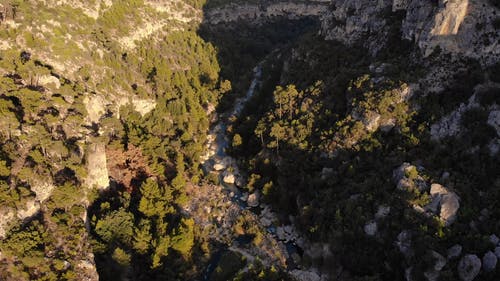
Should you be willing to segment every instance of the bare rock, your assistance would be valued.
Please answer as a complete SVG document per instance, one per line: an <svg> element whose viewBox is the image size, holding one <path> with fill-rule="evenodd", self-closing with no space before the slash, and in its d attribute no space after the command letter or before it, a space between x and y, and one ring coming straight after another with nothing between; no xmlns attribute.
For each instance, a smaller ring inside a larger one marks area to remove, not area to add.
<svg viewBox="0 0 500 281"><path fill-rule="evenodd" d="M105 145L102 143L92 143L88 145L87 154L87 172L86 185L88 188L92 188L96 187L99 189L106 189L109 185L109 176L107 166L107 159L105 149Z"/></svg>
<svg viewBox="0 0 500 281"><path fill-rule="evenodd" d="M31 217L38 213L40 210L40 203L34 200L30 200L26 202L26 207L23 209L19 209L17 212L17 217L21 220Z"/></svg>
<svg viewBox="0 0 500 281"><path fill-rule="evenodd" d="M375 236L377 234L378 228L377 223L374 221L372 221L364 225L364 232L369 236Z"/></svg>
<svg viewBox="0 0 500 281"><path fill-rule="evenodd" d="M490 272L494 270L495 270L497 263L498 259L496 255L493 252L489 251L483 256L482 262L483 270L486 272Z"/></svg>
<svg viewBox="0 0 500 281"><path fill-rule="evenodd" d="M141 99L137 97L133 97L131 103L136 111L143 116L144 116L153 110L156 106L156 101L151 99Z"/></svg>
<svg viewBox="0 0 500 281"><path fill-rule="evenodd" d="M213 165L213 169L216 171L220 171L226 168L225 167L222 163L217 163Z"/></svg>
<svg viewBox="0 0 500 281"><path fill-rule="evenodd" d="M462 250L462 246L458 244L455 245L449 248L447 252L447 256L448 260L452 260L458 258L461 254Z"/></svg>
<svg viewBox="0 0 500 281"><path fill-rule="evenodd" d="M258 192L254 192L248 196L247 204L251 207L255 207L259 206L260 202L259 203L260 198L260 194Z"/></svg>
<svg viewBox="0 0 500 281"><path fill-rule="evenodd" d="M226 172L223 178L223 182L227 184L234 184L235 182L235 178L234 174L230 173L231 172Z"/></svg>
<svg viewBox="0 0 500 281"><path fill-rule="evenodd" d="M497 245L499 244L500 240L497 235L493 234L489 236L489 239L490 243L491 243L496 246Z"/></svg>
<svg viewBox="0 0 500 281"><path fill-rule="evenodd" d="M459 262L457 268L460 279L464 281L470 281L474 280L477 275L479 274L481 267L481 261L476 255L468 254L463 257Z"/></svg>
<svg viewBox="0 0 500 281"><path fill-rule="evenodd" d="M40 76L38 81L40 85L45 86L43 87L52 86L56 89L59 89L61 86L61 84L58 78L54 76L50 75L43 75L41 76Z"/></svg>
<svg viewBox="0 0 500 281"><path fill-rule="evenodd" d="M460 199L457 194L449 190L445 187L439 184L435 183L431 185L430 196L431 194L432 202L426 208L431 211L436 212L438 206L440 209L439 214L440 218L445 224L445 226L449 226L456 220L456 216L459 208L460 207L459 200Z"/></svg>
<svg viewBox="0 0 500 281"><path fill-rule="evenodd" d="M296 270L291 271L291 275L294 276L295 279L299 281L321 281L321 278L319 274L318 276L318 273L312 271L308 271L295 269Z"/></svg>
<svg viewBox="0 0 500 281"><path fill-rule="evenodd" d="M15 214L13 210L11 209L6 208L1 210L0 211L0 239L5 237L7 232L9 228L9 224L11 223L14 218Z"/></svg>
<svg viewBox="0 0 500 281"><path fill-rule="evenodd" d="M440 216L441 220L443 220L445 224L445 226L448 226L452 224L456 219L457 213L459 209L460 205L459 202L459 198L454 192L450 192L449 194L444 195L441 201L441 205Z"/></svg>

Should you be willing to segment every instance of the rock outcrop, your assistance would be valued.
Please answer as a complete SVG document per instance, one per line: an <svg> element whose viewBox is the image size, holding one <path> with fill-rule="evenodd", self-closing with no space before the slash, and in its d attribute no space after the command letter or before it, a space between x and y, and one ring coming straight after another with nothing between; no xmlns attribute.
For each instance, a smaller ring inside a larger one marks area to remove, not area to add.
<svg viewBox="0 0 500 281"><path fill-rule="evenodd" d="M461 0L453 1L441 0L437 1L397 0L368 1L363 0L332 0L333 10L324 18L322 26L322 33L328 39L340 40L348 44L361 43L374 54L382 50L389 40L391 28L401 29L401 38L415 42L425 55L429 55L438 46L444 51L450 53L457 53L478 59L487 65L498 60L500 53L498 42L499 30L494 28L494 22L499 10L487 1ZM388 20L390 14L396 14L396 20ZM481 24L481 29L475 28Z"/></svg>
<svg viewBox="0 0 500 281"><path fill-rule="evenodd" d="M458 195L454 192L453 192L439 184L432 184L431 187L430 193L433 203L438 205L439 211L439 215L440 219L444 222L445 226L449 226L455 221L458 210L460 206L459 199Z"/></svg>
<svg viewBox="0 0 500 281"><path fill-rule="evenodd" d="M109 185L109 176L107 166L107 161L105 147L104 143L93 143L88 145L86 161L87 173L86 187L91 188L106 189Z"/></svg>
<svg viewBox="0 0 500 281"><path fill-rule="evenodd" d="M455 221L460 205L460 198L456 193L445 187L440 184L434 183L430 185L430 191L429 188L429 184L422 175L418 174L423 170L423 167L418 167L414 166L409 163L404 163L393 171L393 178L398 190L405 192L408 191L416 190L422 194L425 193L430 197L430 202L424 206L414 205L413 207L417 212L425 214L429 216L438 216L447 227Z"/></svg>

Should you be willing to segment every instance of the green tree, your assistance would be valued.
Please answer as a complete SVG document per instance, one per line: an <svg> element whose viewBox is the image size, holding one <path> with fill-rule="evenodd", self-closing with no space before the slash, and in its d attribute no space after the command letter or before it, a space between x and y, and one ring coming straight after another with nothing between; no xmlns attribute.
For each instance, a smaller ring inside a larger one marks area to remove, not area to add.
<svg viewBox="0 0 500 281"><path fill-rule="evenodd" d="M233 137L232 143L232 147L234 148L238 147L242 145L242 138L239 134L235 134Z"/></svg>
<svg viewBox="0 0 500 281"><path fill-rule="evenodd" d="M147 217L155 217L153 216L162 217L168 212L169 208L168 209L169 202L172 202L172 197L169 193L165 192L164 188L158 184L157 180L152 178L148 178L140 187L141 198L139 204L138 210Z"/></svg>

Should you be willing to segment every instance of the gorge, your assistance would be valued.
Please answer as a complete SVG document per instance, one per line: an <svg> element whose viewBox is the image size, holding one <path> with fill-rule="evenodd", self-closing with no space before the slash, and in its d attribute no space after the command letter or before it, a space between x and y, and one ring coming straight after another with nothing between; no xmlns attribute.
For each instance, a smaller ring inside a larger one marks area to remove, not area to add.
<svg viewBox="0 0 500 281"><path fill-rule="evenodd" d="M500 275L499 165L500 135L500 3L496 0L450 0L428 1L404 0L91 0L4 0L0 4L0 280L288 280L307 281L340 280L497 280Z"/></svg>

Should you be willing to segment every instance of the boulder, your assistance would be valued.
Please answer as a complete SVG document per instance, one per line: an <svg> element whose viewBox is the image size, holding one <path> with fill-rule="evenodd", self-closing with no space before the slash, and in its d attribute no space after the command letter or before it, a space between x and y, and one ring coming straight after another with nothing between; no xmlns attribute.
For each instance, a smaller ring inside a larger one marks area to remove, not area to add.
<svg viewBox="0 0 500 281"><path fill-rule="evenodd" d="M459 198L454 192L450 192L449 194L444 195L441 201L441 205L440 216L441 220L445 223L445 227L450 225L456 220L456 216L459 208L460 206L459 202Z"/></svg>
<svg viewBox="0 0 500 281"><path fill-rule="evenodd" d="M448 190L443 186L440 184L434 183L431 185L430 194L432 196L443 195L448 193Z"/></svg>
<svg viewBox="0 0 500 281"><path fill-rule="evenodd" d="M365 224L364 228L364 232L369 236L375 236L378 230L378 227L376 222L375 221L371 221L366 224Z"/></svg>
<svg viewBox="0 0 500 281"><path fill-rule="evenodd" d="M492 243L495 246L499 244L500 240L495 234L493 234L489 236L489 240L491 244Z"/></svg>
<svg viewBox="0 0 500 281"><path fill-rule="evenodd" d="M457 194L449 190L445 187L439 184L435 183L431 185L430 193L432 200L430 204L426 206L426 209L434 213L437 213L438 208L440 209L439 214L440 218L445 224L445 226L449 226L456 220L456 216L459 208L460 207L459 200L460 199Z"/></svg>
<svg viewBox="0 0 500 281"><path fill-rule="evenodd" d="M247 202L248 206L252 207L256 207L260 204L259 200L260 198L260 194L257 192L253 192L255 193L249 194Z"/></svg>
<svg viewBox="0 0 500 281"><path fill-rule="evenodd" d="M109 175L107 165L107 157L106 153L105 144L101 142L97 142L95 143L89 143L87 149L86 153L87 157L86 165L87 171L87 177L85 181L87 188L91 189L95 187L100 190L108 189L109 185Z"/></svg>
<svg viewBox="0 0 500 281"><path fill-rule="evenodd" d="M493 252L489 251L483 256L482 262L483 270L486 272L490 272L495 270L497 263L498 258L497 257Z"/></svg>
<svg viewBox="0 0 500 281"><path fill-rule="evenodd" d="M481 267L481 261L476 255L468 254L463 257L459 262L457 267L458 273L459 276L462 281L472 281L479 274Z"/></svg>
<svg viewBox="0 0 500 281"><path fill-rule="evenodd" d="M229 184L234 184L235 182L235 178L234 174L230 173L231 172L227 172L227 174L226 172L223 178L223 182Z"/></svg>
<svg viewBox="0 0 500 281"><path fill-rule="evenodd" d="M225 167L222 163L216 163L213 167L214 170L216 171L220 171L226 168Z"/></svg>
<svg viewBox="0 0 500 281"><path fill-rule="evenodd" d="M448 249L447 254L448 261L449 260L455 259L459 257L462 251L462 246L458 244L455 245Z"/></svg>

